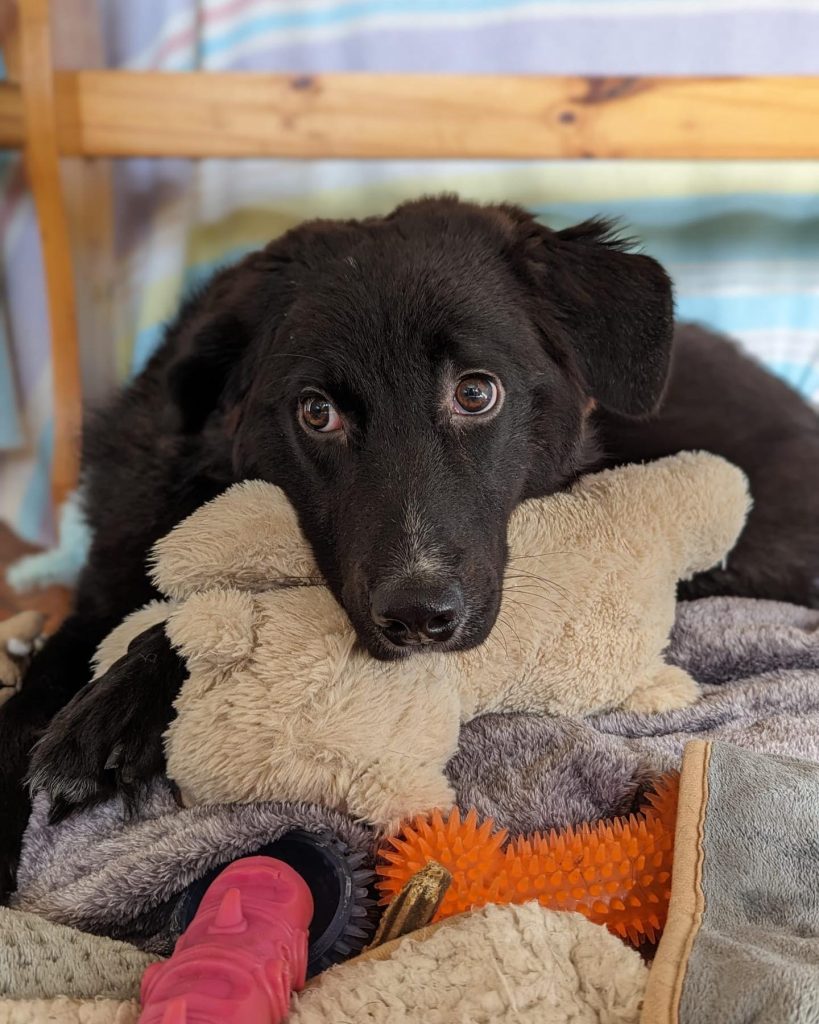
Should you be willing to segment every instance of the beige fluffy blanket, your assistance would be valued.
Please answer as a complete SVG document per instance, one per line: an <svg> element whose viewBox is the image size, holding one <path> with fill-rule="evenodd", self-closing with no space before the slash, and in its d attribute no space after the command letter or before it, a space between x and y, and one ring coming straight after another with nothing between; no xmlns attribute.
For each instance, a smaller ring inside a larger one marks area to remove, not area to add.
<svg viewBox="0 0 819 1024"><path fill-rule="evenodd" d="M638 954L604 929L575 914L553 912L532 903L521 906L488 906L397 941L324 973L296 999L289 1024L395 1024L487 1024L497 1022L531 1024L638 1024L648 971Z"/></svg>
<svg viewBox="0 0 819 1024"><path fill-rule="evenodd" d="M134 1001L121 1001L105 999L89 1000L76 999L62 996L51 999L15 1000L0 1000L0 1024L136 1024L139 1016L139 1005Z"/></svg>
<svg viewBox="0 0 819 1024"><path fill-rule="evenodd" d="M648 971L637 954L604 929L575 914L558 914L529 903L520 907L487 907L401 939L322 974L294 1002L290 1024L445 1024L503 1022L528 1024L637 1024ZM0 998L0 1024L135 1024L139 1015L135 997L142 969L150 958L123 944L93 937L10 910L0 914L0 948L12 949L22 935L27 954L18 959L17 974L21 982L34 978L31 954L38 949L36 972L43 992L55 993L53 999ZM100 992L120 998L87 999L89 982ZM30 994L25 984L19 985L17 995ZM9 959L0 969L7 973Z"/></svg>
<svg viewBox="0 0 819 1024"><path fill-rule="evenodd" d="M130 1024L138 1018L138 1008L135 1000L144 968L156 959L128 944L84 933L46 920L30 913L0 908L0 1024Z"/></svg>

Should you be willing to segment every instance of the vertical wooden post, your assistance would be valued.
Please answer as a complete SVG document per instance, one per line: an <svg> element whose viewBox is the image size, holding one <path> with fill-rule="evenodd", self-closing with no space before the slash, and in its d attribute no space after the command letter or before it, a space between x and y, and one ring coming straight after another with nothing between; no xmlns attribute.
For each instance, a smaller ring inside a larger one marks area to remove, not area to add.
<svg viewBox="0 0 819 1024"><path fill-rule="evenodd" d="M19 23L18 12L15 0L0 0L0 40L7 81L11 83L19 83Z"/></svg>
<svg viewBox="0 0 819 1024"><path fill-rule="evenodd" d="M82 416L81 381L74 278L68 224L61 185L56 125L52 50L48 0L19 0L19 62L25 130L25 160L28 179L36 207L43 253L50 325L54 407L53 422L54 437L52 471L52 495L57 508L77 483L79 470L79 445Z"/></svg>
<svg viewBox="0 0 819 1024"><path fill-rule="evenodd" d="M115 313L113 304L117 264L114 245L114 209L112 161L106 157L61 156L60 167L63 202L68 222L73 263L78 335L80 339L80 367L84 401L94 403L107 398L117 383L117 354L114 342ZM55 67L61 71L69 68L96 69L105 68L105 51L98 0L59 0L51 5L52 50Z"/></svg>

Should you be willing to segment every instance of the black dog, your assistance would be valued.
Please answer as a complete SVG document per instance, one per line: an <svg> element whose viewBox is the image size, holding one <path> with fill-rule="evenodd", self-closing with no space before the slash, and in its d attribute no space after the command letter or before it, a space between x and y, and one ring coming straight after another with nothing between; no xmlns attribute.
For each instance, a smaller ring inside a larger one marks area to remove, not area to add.
<svg viewBox="0 0 819 1024"><path fill-rule="evenodd" d="M634 254L599 221L554 233L515 207L478 207L447 198L411 202L384 219L306 223L220 275L184 307L146 370L88 427L82 471L94 541L72 616L35 660L22 692L1 711L4 887L10 886L29 801L22 783L33 741L49 725L32 764L34 784L50 791L56 816L117 789L131 792L163 766L161 741L183 673L160 628L141 637L129 656L57 714L87 681L93 647L126 614L155 595L146 575L146 556L154 540L237 479L257 477L282 486L294 505L323 573L369 651L377 658L405 657L419 643L454 651L484 641L497 615L506 557L505 532L511 510L523 499L560 490L591 468L699 447L725 454L748 471L757 504L740 545L726 566L694 581L687 594L735 593L812 603L819 569L819 422L805 402L721 340L695 328L681 328L674 346L671 283L656 261Z"/></svg>

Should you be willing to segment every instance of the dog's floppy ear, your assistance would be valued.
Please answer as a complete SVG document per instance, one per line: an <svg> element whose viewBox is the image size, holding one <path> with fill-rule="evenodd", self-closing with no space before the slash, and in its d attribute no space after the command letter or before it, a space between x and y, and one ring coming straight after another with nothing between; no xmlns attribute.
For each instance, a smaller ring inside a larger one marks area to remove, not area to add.
<svg viewBox="0 0 819 1024"><path fill-rule="evenodd" d="M597 218L558 232L537 224L528 214L518 218L519 230L523 232L528 265L537 292L536 305L542 313L540 328L546 336L557 329L570 349L590 396L605 408L628 415L639 416L652 412L661 400L669 370L673 331L673 297L670 279L658 262L644 255L631 252L632 241L619 238L610 223Z"/></svg>
<svg viewBox="0 0 819 1024"><path fill-rule="evenodd" d="M165 385L169 395L172 422L167 425L176 433L191 434L201 431L211 414L219 408L230 416L230 409L238 403L251 378L252 370L242 365L254 333L262 327L270 331L289 304L289 281L281 272L282 257L276 252L276 242L265 249L251 254L239 263L218 273L201 289L186 301L167 335L174 353L165 370Z"/></svg>
<svg viewBox="0 0 819 1024"><path fill-rule="evenodd" d="M229 311L205 319L204 323L195 325L187 334L185 347L167 368L166 385L170 395L175 423L171 425L175 432L186 434L199 433L210 415L220 404L232 372L246 349L248 342L247 332L239 319Z"/></svg>

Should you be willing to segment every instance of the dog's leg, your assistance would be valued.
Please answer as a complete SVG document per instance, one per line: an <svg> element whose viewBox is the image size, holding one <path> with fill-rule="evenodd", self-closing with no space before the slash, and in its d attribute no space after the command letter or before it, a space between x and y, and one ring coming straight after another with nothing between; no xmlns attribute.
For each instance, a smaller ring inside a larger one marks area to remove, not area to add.
<svg viewBox="0 0 819 1024"><path fill-rule="evenodd" d="M159 623L140 634L130 645L127 653L99 678L87 684L54 718L32 752L29 782L32 791L44 790L51 799L50 822L55 823L75 811L121 792L127 805L133 810L145 785L164 770L163 736L173 716L173 704L187 675L186 667L165 633L164 623Z"/></svg>
<svg viewBox="0 0 819 1024"><path fill-rule="evenodd" d="M75 615L68 619L35 656L25 677L21 690L4 703L0 710L0 829L0 903L13 890L22 836L30 810L30 801L24 779L32 746L53 715L87 682L90 674L90 661L97 644L108 629L109 623L94 623Z"/></svg>
<svg viewBox="0 0 819 1024"><path fill-rule="evenodd" d="M706 450L722 456L746 471L754 504L736 547L729 555L726 566L694 577L680 586L680 597L689 598L717 595L760 597L819 607L819 417L802 397L769 373L724 338L689 324L677 328L674 364L664 402L656 416L643 420L631 420L601 411L597 414L601 445L607 453L604 465L651 461L684 450Z"/></svg>

